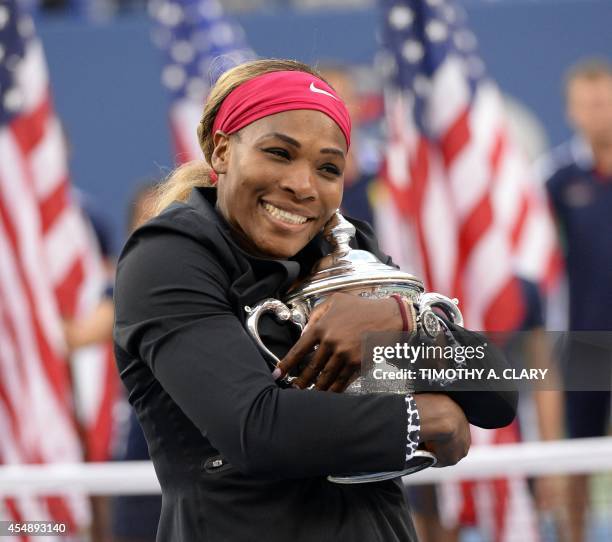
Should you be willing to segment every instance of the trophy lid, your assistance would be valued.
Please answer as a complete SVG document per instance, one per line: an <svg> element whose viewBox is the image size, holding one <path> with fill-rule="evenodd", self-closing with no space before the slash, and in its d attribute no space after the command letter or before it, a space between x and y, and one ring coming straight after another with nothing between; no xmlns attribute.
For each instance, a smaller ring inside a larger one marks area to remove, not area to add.
<svg viewBox="0 0 612 542"><path fill-rule="evenodd" d="M355 287L376 287L384 285L408 286L423 292L423 282L413 275L399 270L383 263L373 254L368 251L353 249L348 244L355 234L355 227L337 211L325 228L323 234L332 246L332 252L320 260L314 267L312 271L297 288L289 292L289 301L299 298L305 298L336 290L345 290Z"/></svg>

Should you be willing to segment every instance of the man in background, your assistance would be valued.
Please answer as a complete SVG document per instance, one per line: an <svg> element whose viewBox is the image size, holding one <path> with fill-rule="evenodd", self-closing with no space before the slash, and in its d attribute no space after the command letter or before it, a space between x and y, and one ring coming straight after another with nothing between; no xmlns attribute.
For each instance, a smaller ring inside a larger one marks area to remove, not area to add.
<svg viewBox="0 0 612 542"><path fill-rule="evenodd" d="M571 67L566 80L566 109L568 120L577 133L573 140L553 151L547 175L547 188L560 231L565 251L569 296L569 331L612 330L612 195L612 65L602 60L589 60ZM592 366L609 370L611 364L608 334L599 335L607 344L606 348L593 349L591 345L580 344L574 337L569 344L565 385L571 389L566 394L567 430L569 438L603 437L609 430L610 390L589 390L589 383L574 392L576 380L583 381ZM569 534L570 542L582 542L585 538L586 515L589 491L587 475L576 475L570 479Z"/></svg>

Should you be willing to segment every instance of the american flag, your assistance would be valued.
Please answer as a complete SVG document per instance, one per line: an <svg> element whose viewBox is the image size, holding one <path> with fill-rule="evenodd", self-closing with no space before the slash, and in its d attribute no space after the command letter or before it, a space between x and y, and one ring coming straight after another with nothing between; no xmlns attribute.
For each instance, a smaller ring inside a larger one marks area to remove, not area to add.
<svg viewBox="0 0 612 542"><path fill-rule="evenodd" d="M413 239L412 249L419 254L419 266L428 288L459 298L466 323L470 328L485 330L508 330L517 328L523 314L520 292L515 277L516 273L538 282L551 279L558 261L554 230L543 191L533 179L527 160L509 134L500 91L486 75L484 65L477 52L476 39L465 24L465 13L456 3L446 0L384 1L383 49L377 62L386 75L385 99L390 141L387 156L385 178L397 211L400 224L409 228Z"/></svg>
<svg viewBox="0 0 612 542"><path fill-rule="evenodd" d="M382 35L383 49L377 62L385 74L385 102L389 140L384 176L390 197L383 208L381 245L402 263L406 264L423 277L428 289L459 298L467 327L488 331L511 331L519 328L524 311L517 275L539 283L552 280L558 260L555 232L542 187L534 180L525 155L510 135L500 91L486 73L478 53L476 39L466 25L464 10L451 0L382 0L384 21ZM524 480L519 478L463 485L446 484L440 495L458 494L461 499L442 498L442 512L447 524L457 524L470 502L474 504L476 518L488 541L507 542L520 533L521 540L536 540L534 518ZM498 431L473 430L474 445L517 440L515 425Z"/></svg>
<svg viewBox="0 0 612 542"><path fill-rule="evenodd" d="M103 273L90 231L71 194L62 127L54 114L42 44L36 36L32 17L20 10L18 0L5 0L0 5L0 418L0 464L76 462L84 459L74 411L71 379L61 319L82 315L96 301L103 283ZM77 530L90 522L89 502L82 496L66 493L60 496L39 498L21 496L0 501L1 519L65 521Z"/></svg>
<svg viewBox="0 0 612 542"><path fill-rule="evenodd" d="M152 0L149 5L150 13L157 23L153 35L154 42L164 51L166 62L162 72L162 84L172 93L172 103L170 109L170 121L177 162L182 163L203 157L197 140L196 131L208 92L219 76L228 69L257 56L247 45L242 28L225 16L219 0Z"/></svg>

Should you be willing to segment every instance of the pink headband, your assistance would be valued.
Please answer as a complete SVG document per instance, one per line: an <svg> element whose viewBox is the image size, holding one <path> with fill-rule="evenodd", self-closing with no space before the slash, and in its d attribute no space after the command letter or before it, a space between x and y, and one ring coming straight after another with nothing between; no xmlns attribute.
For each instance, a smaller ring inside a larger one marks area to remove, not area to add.
<svg viewBox="0 0 612 542"><path fill-rule="evenodd" d="M345 137L348 147L350 143L351 122L347 108L335 91L322 80L308 73L299 71L275 71L253 78L234 89L224 100L216 116L212 129L213 135L218 129L229 135L261 118L285 111L305 109L321 111L335 121Z"/></svg>

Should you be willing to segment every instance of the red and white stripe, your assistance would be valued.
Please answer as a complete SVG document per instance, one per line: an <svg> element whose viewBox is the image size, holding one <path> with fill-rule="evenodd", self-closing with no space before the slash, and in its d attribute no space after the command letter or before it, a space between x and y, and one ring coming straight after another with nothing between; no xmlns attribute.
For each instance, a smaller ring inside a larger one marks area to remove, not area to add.
<svg viewBox="0 0 612 542"><path fill-rule="evenodd" d="M519 322L522 315L522 301L515 277L517 273L536 281L550 281L558 261L554 229L541 188L532 180L530 170L516 146L510 141L500 94L492 82L479 85L471 104L459 61L450 56L438 71L432 82L432 93L427 114L435 135L429 140L418 131L411 118L412 96L400 92L388 91L386 97L390 141L384 177L395 207L378 209L379 223L383 224L394 211L414 231L422 275L429 289L459 298L467 326L474 329L489 330L512 330ZM404 242L402 235L381 242L393 255Z"/></svg>
<svg viewBox="0 0 612 542"><path fill-rule="evenodd" d="M0 464L74 462L84 460L74 412L72 383L61 322L63 318L77 317L86 313L99 298L104 283L101 263L89 228L71 196L65 151L61 128L53 112L43 51L40 41L29 40L24 60L17 66L16 78L25 98L25 109L8 125L0 127L0 282ZM58 496L40 498L22 497L5 500L0 507L0 515L18 520L51 520L68 522L75 530L87 526L90 520L89 502L85 497L67 490ZM106 368L110 367L107 348L101 354ZM107 407L108 399L97 401Z"/></svg>

